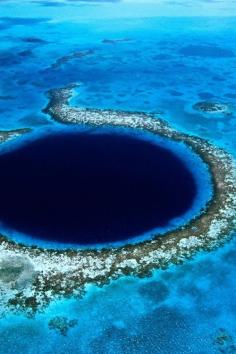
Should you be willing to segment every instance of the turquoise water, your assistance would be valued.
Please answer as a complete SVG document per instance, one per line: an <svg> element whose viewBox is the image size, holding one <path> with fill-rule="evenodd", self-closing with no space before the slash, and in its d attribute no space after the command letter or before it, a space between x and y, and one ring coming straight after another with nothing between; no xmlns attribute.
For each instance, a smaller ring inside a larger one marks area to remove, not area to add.
<svg viewBox="0 0 236 354"><path fill-rule="evenodd" d="M28 319L18 316L11 316L1 321L1 352L6 353L108 353L223 353L235 353L235 305L236 245L234 240L218 251L200 255L192 261L188 261L184 265L156 272L152 278L146 279L124 278L101 289L95 288L90 288L86 296L81 300L70 300L53 303L45 313L37 315L35 319ZM67 336L63 336L57 332L48 328L48 320L59 315L78 320L78 325L68 331ZM220 328L224 328L230 337L224 346L214 343Z"/></svg>
<svg viewBox="0 0 236 354"><path fill-rule="evenodd" d="M235 112L236 96L236 7L234 2L198 1L194 3L185 1L152 3L118 2L98 3L69 1L65 2L28 2L0 1L0 65L1 69L0 92L0 129L14 129L20 127L33 127L37 134L54 129L58 125L40 111L47 103L45 92L51 88L65 85L72 82L82 82L71 103L84 107L109 108L155 112L177 129L184 132L202 137L236 155L236 116ZM149 279L123 278L101 289L90 287L83 299L62 300L51 304L44 312L31 319L21 316L8 315L2 318L0 324L0 353L207 353L236 353L235 293L236 287L236 244L234 239L222 248L210 253L203 253L180 266L157 272ZM204 114L193 109L193 104L206 100L228 103L232 114ZM64 336L49 327L50 320L56 316L64 316L71 320L75 319L79 322ZM221 328L228 334L223 344L215 340Z"/></svg>

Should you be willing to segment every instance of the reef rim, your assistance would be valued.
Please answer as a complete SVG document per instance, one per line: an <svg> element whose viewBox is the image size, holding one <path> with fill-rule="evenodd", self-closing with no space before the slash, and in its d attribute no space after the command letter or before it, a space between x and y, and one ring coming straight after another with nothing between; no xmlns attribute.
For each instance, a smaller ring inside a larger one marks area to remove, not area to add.
<svg viewBox="0 0 236 354"><path fill-rule="evenodd" d="M0 289L2 294L0 302L1 307L11 309L12 311L23 310L30 315L48 305L55 297L78 296L82 295L86 286L90 284L101 286L112 280L124 275L136 275L141 277L150 275L152 270L159 268L166 268L168 265L182 263L184 259L191 257L199 250L210 250L223 244L231 235L236 223L236 169L234 159L225 151L211 144L206 140L175 131L160 119L150 114L135 112L127 112L107 110L83 109L69 106L69 100L73 94L73 90L77 85L72 84L66 87L52 90L48 92L49 104L43 111L50 115L52 119L65 124L82 124L94 126L112 126L125 127L148 131L188 145L192 150L198 154L209 167L212 176L214 188L214 195L202 214L192 220L187 224L178 229L168 232L162 237L155 236L151 239L139 243L106 249L74 250L53 250L40 248L36 246L27 246L9 240L8 236L0 236L0 261L12 257L22 257L27 260L30 265L31 275L33 267L34 273L31 280L24 289L19 287L19 281L23 274L17 274L14 280L7 284L0 281ZM5 269L4 274L10 270Z"/></svg>

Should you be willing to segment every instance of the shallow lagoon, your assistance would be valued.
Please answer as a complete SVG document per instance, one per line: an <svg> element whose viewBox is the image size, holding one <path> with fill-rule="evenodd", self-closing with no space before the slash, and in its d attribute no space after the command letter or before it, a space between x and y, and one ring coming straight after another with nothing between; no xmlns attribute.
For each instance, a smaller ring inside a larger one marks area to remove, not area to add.
<svg viewBox="0 0 236 354"><path fill-rule="evenodd" d="M204 115L192 109L192 105L203 99L213 99L234 104L236 84L234 56L211 55L202 57L196 50L189 56L189 48L194 42L196 46L208 45L216 54L219 48L228 51L235 51L235 18L219 18L163 19L156 18L156 11L143 12L139 10L137 14L152 15L152 19L134 19L133 11L126 12L126 19L104 20L103 11L92 5L79 10L81 22L67 20L78 17L74 6L45 6L41 3L19 4L1 2L1 52L1 115L1 129L27 126L40 127L54 124L40 112L46 103L45 92L50 87L67 84L72 81L82 81L83 85L76 100L79 105L101 108L105 107L162 112L162 117L181 130L207 138L213 142L226 148L235 155L235 115ZM18 317L9 317L1 321L1 348L4 353L20 352L43 353L81 352L88 353L145 353L218 353L222 351L231 353L235 351L235 271L235 242L233 241L223 248L210 254L203 254L179 267L173 267L168 271L158 272L151 280L122 279L102 289L91 289L83 300L55 303L44 314L36 316L35 320ZM57 314L71 318L78 318L78 325L70 329L66 337L48 328L48 321ZM58 67L50 69L57 59L70 55L78 50L93 48L95 54L69 60ZM122 37L131 38L128 42L104 43L104 39L119 39L122 30ZM226 341L222 343L216 340L221 327L227 331ZM117 12L106 7L107 18ZM97 21L88 21L89 15L97 16ZM232 8L228 12L225 4L225 15L233 14ZM189 13L190 9L182 6L183 13ZM122 10L122 4L113 4L119 6L118 16ZM180 53L180 48L185 48L185 53ZM10 18L14 15L25 19Z"/></svg>

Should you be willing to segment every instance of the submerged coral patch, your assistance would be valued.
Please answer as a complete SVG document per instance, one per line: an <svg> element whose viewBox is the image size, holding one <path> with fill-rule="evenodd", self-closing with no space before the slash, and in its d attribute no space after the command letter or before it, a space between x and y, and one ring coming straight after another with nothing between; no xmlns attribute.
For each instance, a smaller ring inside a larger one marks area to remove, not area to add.
<svg viewBox="0 0 236 354"><path fill-rule="evenodd" d="M23 129L18 129L6 131L0 131L0 143L2 143L13 139L21 136L25 134L30 132L32 130L29 128L21 128Z"/></svg>
<svg viewBox="0 0 236 354"><path fill-rule="evenodd" d="M78 322L77 319L69 319L63 316L56 316L50 320L48 325L50 329L57 331L62 335L65 336L67 335L69 329L74 327L76 326Z"/></svg>
<svg viewBox="0 0 236 354"><path fill-rule="evenodd" d="M30 260L23 256L13 255L9 255L6 251L6 253L2 252L0 259L0 282L4 283L8 285L12 288L20 288L20 289L24 288L27 283L32 281L34 274L34 270L33 266L30 261Z"/></svg>
<svg viewBox="0 0 236 354"><path fill-rule="evenodd" d="M235 55L233 51L229 49L222 48L218 46L212 45L189 45L180 49L180 53L186 56L191 56L217 58L227 58L234 57Z"/></svg>
<svg viewBox="0 0 236 354"><path fill-rule="evenodd" d="M232 107L230 107L230 105L223 103L214 102L210 101L200 101L202 102L197 102L197 103L193 105L193 109L200 111L204 113L218 113L228 115L232 114Z"/></svg>

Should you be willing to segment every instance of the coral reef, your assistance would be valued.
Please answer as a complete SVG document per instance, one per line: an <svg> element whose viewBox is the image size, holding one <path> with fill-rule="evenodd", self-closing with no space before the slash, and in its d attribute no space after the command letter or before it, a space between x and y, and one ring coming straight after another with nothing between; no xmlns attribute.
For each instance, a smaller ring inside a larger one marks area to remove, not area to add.
<svg viewBox="0 0 236 354"><path fill-rule="evenodd" d="M201 213L187 224L164 235L153 235L152 239L134 244L128 244L124 246L99 249L80 249L76 250L68 249L63 250L43 249L36 246L31 247L13 242L6 235L0 238L0 253L7 252L8 256L17 255L30 260L36 272L30 285L29 282L24 290L9 289L1 285L1 304L13 310L23 310L31 314L47 305L55 297L79 296L83 295L87 285L92 284L102 286L110 281L124 275L136 275L142 277L149 275L153 269L166 268L170 263L180 264L185 259L193 256L199 250L210 250L220 245L228 239L235 227L236 205L236 174L235 163L232 157L223 150L211 144L206 140L175 131L159 118L152 115L136 112L128 112L108 110L82 109L69 106L69 100L73 94L73 90L77 85L73 84L67 87L52 90L48 93L49 103L44 112L50 115L52 119L65 124L83 124L91 126L110 126L127 127L147 131L188 145L194 151L199 154L210 170L214 187L214 193L212 199Z"/></svg>
<svg viewBox="0 0 236 354"><path fill-rule="evenodd" d="M70 320L67 318L63 316L56 316L50 320L48 325L50 329L58 331L61 335L66 336L68 332L69 329L75 327L78 323L79 322L75 319Z"/></svg>
<svg viewBox="0 0 236 354"><path fill-rule="evenodd" d="M218 331L214 340L214 343L218 349L220 353L231 354L235 353L236 351L236 345L234 341L232 336L230 335L226 329L222 328L221 327Z"/></svg>
<svg viewBox="0 0 236 354"><path fill-rule="evenodd" d="M14 138L18 137L22 135L31 131L31 129L29 128L21 128L23 129L18 129L6 131L0 131L0 143L2 143Z"/></svg>
<svg viewBox="0 0 236 354"><path fill-rule="evenodd" d="M193 109L200 111L204 113L219 113L227 115L231 115L232 113L232 108L227 104L219 103L215 102L201 101L203 102L199 102L193 105Z"/></svg>
<svg viewBox="0 0 236 354"><path fill-rule="evenodd" d="M49 67L52 69L56 69L60 68L63 64L65 64L70 61L77 59L78 59L94 54L94 52L91 48L90 50L85 50L77 51L62 57L58 58L55 63L54 63Z"/></svg>

